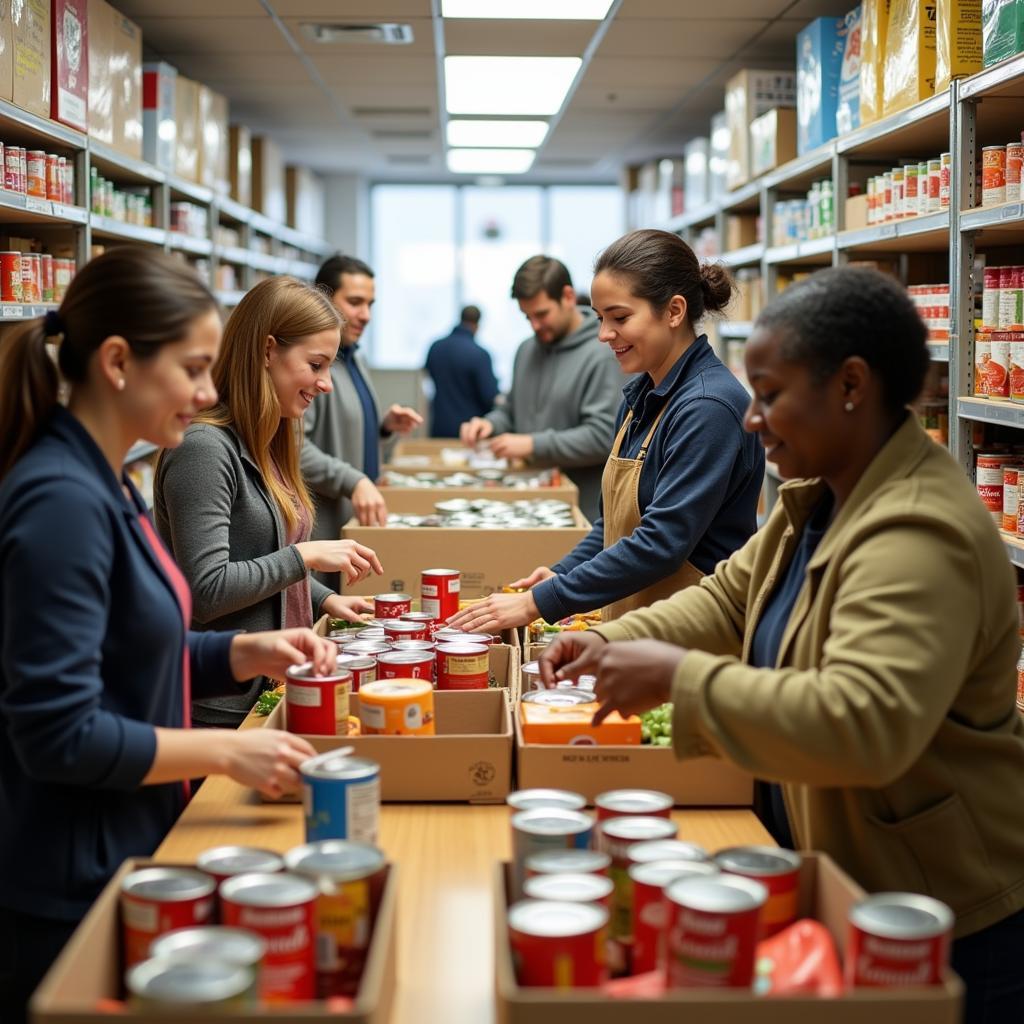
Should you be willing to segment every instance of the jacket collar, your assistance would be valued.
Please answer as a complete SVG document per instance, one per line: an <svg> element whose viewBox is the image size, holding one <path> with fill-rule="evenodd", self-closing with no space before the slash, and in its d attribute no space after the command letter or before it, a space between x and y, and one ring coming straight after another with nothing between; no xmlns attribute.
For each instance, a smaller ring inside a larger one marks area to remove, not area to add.
<svg viewBox="0 0 1024 1024"><path fill-rule="evenodd" d="M64 407L58 405L54 410L48 430L56 437L74 451L87 468L90 479L99 484L102 488L117 505L134 514L138 511L130 508L121 485L128 479L122 474L123 479L118 479L100 448L81 422ZM138 493L132 486L132 491L137 497Z"/></svg>
<svg viewBox="0 0 1024 1024"><path fill-rule="evenodd" d="M659 385L655 388L648 373L642 373L631 379L622 389L625 400L630 409L637 415L639 406L651 397L662 397L668 395L697 373L703 370L708 360L713 354L706 335L701 335L679 358Z"/></svg>

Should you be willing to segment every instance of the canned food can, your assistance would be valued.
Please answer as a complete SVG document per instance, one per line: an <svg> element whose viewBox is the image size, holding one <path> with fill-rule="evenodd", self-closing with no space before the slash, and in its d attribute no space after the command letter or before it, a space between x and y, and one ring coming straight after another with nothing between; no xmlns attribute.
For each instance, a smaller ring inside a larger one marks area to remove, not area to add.
<svg viewBox="0 0 1024 1024"><path fill-rule="evenodd" d="M765 886L768 896L761 914L761 937L765 938L775 934L796 921L797 916L801 861L800 854L785 849L762 846L743 846L725 849L715 854L714 861L721 871L755 880Z"/></svg>
<svg viewBox="0 0 1024 1024"><path fill-rule="evenodd" d="M1006 202L1006 172L1007 152L1005 146L990 146L982 148L982 206L986 207L1000 204Z"/></svg>
<svg viewBox="0 0 1024 1024"><path fill-rule="evenodd" d="M521 986L566 989L596 987L604 983L608 976L604 950L609 912L603 907L592 904L523 900L510 907L508 915L510 945L518 968L518 981Z"/></svg>
<svg viewBox="0 0 1024 1024"><path fill-rule="evenodd" d="M62 177L63 203L67 205L75 205L74 191L75 169L73 160L61 157L60 159L64 162L61 165Z"/></svg>
<svg viewBox="0 0 1024 1024"><path fill-rule="evenodd" d="M0 301L21 303L23 294L22 285L21 252L6 251L0 253Z"/></svg>
<svg viewBox="0 0 1024 1024"><path fill-rule="evenodd" d="M919 170L918 165L910 165L904 169L904 188L905 216L916 216L918 212L919 192Z"/></svg>
<svg viewBox="0 0 1024 1024"><path fill-rule="evenodd" d="M941 208L941 160L933 159L928 161L928 212L940 212Z"/></svg>
<svg viewBox="0 0 1024 1024"><path fill-rule="evenodd" d="M34 303L41 300L37 292L35 272L32 259L32 254L22 253L20 258L22 290L22 302L27 303Z"/></svg>
<svg viewBox="0 0 1024 1024"><path fill-rule="evenodd" d="M633 890L633 942L631 964L631 974L642 974L664 966L664 944L668 923L668 908L665 895L665 888L679 878L715 875L719 872L717 866L709 862L665 859L633 864L628 871Z"/></svg>
<svg viewBox="0 0 1024 1024"><path fill-rule="evenodd" d="M1017 513L1019 502L1021 477L1024 477L1024 466L1005 466L1003 470L1003 507L1001 527L1004 531L1016 533L1017 527Z"/></svg>
<svg viewBox="0 0 1024 1024"><path fill-rule="evenodd" d="M55 261L55 301L59 303L63 301L74 272L74 261L64 258L60 258Z"/></svg>
<svg viewBox="0 0 1024 1024"><path fill-rule="evenodd" d="M62 202L63 194L62 184L60 176L59 159L55 154L47 154L45 160L45 194L47 199L60 203Z"/></svg>
<svg viewBox="0 0 1024 1024"><path fill-rule="evenodd" d="M975 467L976 487L980 498L995 520L998 527L1002 521L1003 499L1003 471L1005 466L1013 462L1014 456L1001 453L977 453Z"/></svg>
<svg viewBox="0 0 1024 1024"><path fill-rule="evenodd" d="M882 213L882 221L887 222L894 220L893 207L892 172L884 172L882 194L883 198Z"/></svg>
<svg viewBox="0 0 1024 1024"><path fill-rule="evenodd" d="M337 658L338 667L350 672L352 679L352 693L358 693L364 684L376 680L377 676L377 663L374 657L350 654L347 650Z"/></svg>
<svg viewBox="0 0 1024 1024"><path fill-rule="evenodd" d="M610 855L601 851L585 849L551 849L541 851L528 857L525 862L525 874L527 878L542 875L575 874L584 873L607 877L611 861Z"/></svg>
<svg viewBox="0 0 1024 1024"><path fill-rule="evenodd" d="M973 393L977 396L987 396L987 384L986 371L991 359L992 352L991 333L986 331L978 331L975 336L975 361L973 377Z"/></svg>
<svg viewBox="0 0 1024 1024"><path fill-rule="evenodd" d="M397 617L405 621L420 623L426 626L430 633L430 639L434 639L435 623L432 614L425 612L417 612L413 611L402 614Z"/></svg>
<svg viewBox="0 0 1024 1024"><path fill-rule="evenodd" d="M284 862L280 855L270 850L254 847L235 845L226 845L208 849L197 857L197 868L214 878L219 883L239 874L256 873L272 873L284 870Z"/></svg>
<svg viewBox="0 0 1024 1024"><path fill-rule="evenodd" d="M1006 202L1019 201L1022 197L1021 185L1022 169L1024 162L1024 142L1015 142L1007 145L1006 150L1006 167L1005 171L1006 185Z"/></svg>
<svg viewBox="0 0 1024 1024"><path fill-rule="evenodd" d="M1000 268L999 316L1001 332L1010 332L1024 330L1024 267L1018 266Z"/></svg>
<svg viewBox="0 0 1024 1024"><path fill-rule="evenodd" d="M155 940L150 949L151 959L184 960L207 962L222 962L246 968L250 971L250 986L247 992L250 1001L256 1003L259 997L259 977L267 945L265 939L253 932L247 930L216 925L209 925L180 929L169 933Z"/></svg>
<svg viewBox="0 0 1024 1024"><path fill-rule="evenodd" d="M453 569L428 569L421 573L421 607L424 612L432 615L435 622L445 622L458 612L461 587L461 572Z"/></svg>
<svg viewBox="0 0 1024 1024"><path fill-rule="evenodd" d="M223 920L226 925L253 931L266 941L267 947L260 979L260 998L266 1003L275 1004L314 999L316 990L315 951L315 921L317 888L309 879L292 873L251 873L233 877L220 885L220 895Z"/></svg>
<svg viewBox="0 0 1024 1024"><path fill-rule="evenodd" d="M586 799L580 794L565 790L550 788L533 788L510 793L506 799L506 805L514 812L554 807L566 810L581 811L586 807Z"/></svg>
<svg viewBox="0 0 1024 1024"><path fill-rule="evenodd" d="M495 639L491 634L477 633L467 633L459 631L441 630L435 634L435 639L439 642L449 643L472 644L481 644L487 647L493 646Z"/></svg>
<svg viewBox="0 0 1024 1024"><path fill-rule="evenodd" d="M239 1008L256 1005L254 974L253 968L221 959L197 959L176 957L148 959L127 970L125 982L131 1007L142 1012L150 1011L161 1016L172 1014L187 1015L189 1011L218 1008Z"/></svg>
<svg viewBox="0 0 1024 1024"><path fill-rule="evenodd" d="M520 894L525 875L526 860L534 854L551 849L588 849L591 845L594 825L592 817L580 811L554 806L545 806L516 812L511 818L514 884L516 897Z"/></svg>
<svg viewBox="0 0 1024 1024"><path fill-rule="evenodd" d="M1024 402L1024 332L1012 332L1010 336L1010 396L1012 402Z"/></svg>
<svg viewBox="0 0 1024 1024"><path fill-rule="evenodd" d="M383 642L387 639L383 625L374 625L360 630L356 637L357 640L365 642Z"/></svg>
<svg viewBox="0 0 1024 1024"><path fill-rule="evenodd" d="M630 865L663 860L705 862L710 859L708 854L703 848L696 844L677 839L660 839L642 841L629 846L626 851L627 859Z"/></svg>
<svg viewBox="0 0 1024 1024"><path fill-rule="evenodd" d="M435 652L437 646L434 642L427 640L395 640L392 644L392 651Z"/></svg>
<svg viewBox="0 0 1024 1024"><path fill-rule="evenodd" d="M928 161L923 161L918 164L918 189L917 212L920 216L928 213Z"/></svg>
<svg viewBox="0 0 1024 1024"><path fill-rule="evenodd" d="M328 639L332 640L338 647L343 647L347 644L356 641L363 631L363 627L350 627L341 629L331 630L328 634Z"/></svg>
<svg viewBox="0 0 1024 1024"><path fill-rule="evenodd" d="M317 997L323 999L335 996L355 996L364 969L376 914L383 888L385 855L373 845L346 841L315 842L291 850L285 855L289 871L312 880L319 891L316 901L316 943Z"/></svg>
<svg viewBox="0 0 1024 1024"><path fill-rule="evenodd" d="M521 691L524 693L532 691L545 689L542 680L538 661L534 661L523 664L521 671L522 675L522 682Z"/></svg>
<svg viewBox="0 0 1024 1024"><path fill-rule="evenodd" d="M951 187L951 172L952 166L951 153L947 152L940 155L940 209L948 209L950 205Z"/></svg>
<svg viewBox="0 0 1024 1024"><path fill-rule="evenodd" d="M608 876L591 873L545 873L532 876L528 874L523 886L523 894L524 898L561 902L598 904L609 910L614 884Z"/></svg>
<svg viewBox="0 0 1024 1024"><path fill-rule="evenodd" d="M983 277L982 312L982 326L984 330L991 331L999 329L1000 282L1000 267L986 267Z"/></svg>
<svg viewBox="0 0 1024 1024"><path fill-rule="evenodd" d="M991 334L991 356L986 368L986 379L985 386L987 398L1001 400L1007 400L1010 394L1009 373L1009 357L1010 341L1009 332L1002 331Z"/></svg>
<svg viewBox="0 0 1024 1024"><path fill-rule="evenodd" d="M27 151L27 169L26 192L28 196L46 199L47 195L46 178L47 174L46 163L46 152L39 150Z"/></svg>
<svg viewBox="0 0 1024 1024"><path fill-rule="evenodd" d="M521 702L557 707L567 707L593 703L595 698L593 692L576 687L561 687L557 688L531 691L522 695Z"/></svg>
<svg viewBox="0 0 1024 1024"><path fill-rule="evenodd" d="M43 253L40 257L41 283L41 297L43 302L48 303L54 302L55 296L54 259L51 254Z"/></svg>
<svg viewBox="0 0 1024 1024"><path fill-rule="evenodd" d="M598 795L594 801L598 823L613 817L638 816L649 816L669 818L674 804L673 798L666 793L650 790L625 789L604 792Z"/></svg>
<svg viewBox="0 0 1024 1024"><path fill-rule="evenodd" d="M402 593L387 593L378 595L373 598L375 617L379 619L397 619L406 614L410 613L412 609L412 599L410 595Z"/></svg>
<svg viewBox="0 0 1024 1024"><path fill-rule="evenodd" d="M364 685L360 692L360 719L363 733L371 735L435 735L434 703L429 664L420 678L386 678L383 673L387 667L380 660L387 656L382 655L378 662L379 680Z"/></svg>
<svg viewBox="0 0 1024 1024"><path fill-rule="evenodd" d="M125 965L129 967L146 959L153 940L170 931L208 923L213 917L216 882L212 877L196 869L175 867L149 867L134 871L127 875L122 883L120 899Z"/></svg>
<svg viewBox="0 0 1024 1024"><path fill-rule="evenodd" d="M343 645L341 649L344 656L369 657L374 658L375 664L378 656L389 652L393 650L391 643L386 641L373 641L357 640Z"/></svg>
<svg viewBox="0 0 1024 1024"><path fill-rule="evenodd" d="M378 680L425 680L432 683L435 673L435 654L431 651L406 651L392 650L377 655L377 670Z"/></svg>
<svg viewBox="0 0 1024 1024"><path fill-rule="evenodd" d="M684 877L670 883L666 890L668 917L666 968L666 983L669 989L696 987L726 987L749 988L753 983L759 914L768 896L767 888L759 882L740 876L719 874L706 877Z"/></svg>
<svg viewBox="0 0 1024 1024"><path fill-rule="evenodd" d="M352 674L336 665L333 672L322 676L317 674L312 663L308 662L287 669L285 695L286 725L290 732L302 734L334 736L348 734L349 698L352 688Z"/></svg>
<svg viewBox="0 0 1024 1024"><path fill-rule="evenodd" d="M489 685L489 649L484 645L452 643L439 646L436 651L437 665L437 689L442 690L460 690L487 689Z"/></svg>
<svg viewBox="0 0 1024 1024"><path fill-rule="evenodd" d="M373 844L377 843L380 801L379 765L369 759L350 756L352 747L317 755L300 764L307 843L340 839Z"/></svg>
<svg viewBox="0 0 1024 1024"><path fill-rule="evenodd" d="M26 148L18 148L20 169L19 171L20 179L20 184L19 191L24 194L28 194L27 174L28 158L28 154Z"/></svg>
<svg viewBox="0 0 1024 1024"><path fill-rule="evenodd" d="M401 640L418 640L429 641L431 636L429 627L422 623L396 619L391 619L384 622L383 631L385 639L392 641Z"/></svg>
<svg viewBox="0 0 1024 1024"><path fill-rule="evenodd" d="M845 964L847 985L854 987L895 987L941 984L948 963L954 916L949 907L937 900L923 895L900 893L881 893L870 896L851 908Z"/></svg>
<svg viewBox="0 0 1024 1024"><path fill-rule="evenodd" d="M20 187L20 180L21 160L18 146L7 146L4 155L4 186L7 191L24 194L24 189Z"/></svg>

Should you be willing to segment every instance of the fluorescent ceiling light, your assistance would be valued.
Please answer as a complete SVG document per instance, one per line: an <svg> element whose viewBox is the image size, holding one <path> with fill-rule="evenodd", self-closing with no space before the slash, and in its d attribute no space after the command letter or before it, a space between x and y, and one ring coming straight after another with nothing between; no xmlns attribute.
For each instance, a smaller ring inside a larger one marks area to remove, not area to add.
<svg viewBox="0 0 1024 1024"><path fill-rule="evenodd" d="M518 174L527 172L534 161L535 153L532 149L450 149L447 154L447 164L450 171L457 174Z"/></svg>
<svg viewBox="0 0 1024 1024"><path fill-rule="evenodd" d="M577 57L524 57L450 56L445 58L446 105L449 114L552 115L558 112L582 62Z"/></svg>
<svg viewBox="0 0 1024 1024"><path fill-rule="evenodd" d="M447 122L447 144L452 147L479 147L522 148L539 146L547 133L548 125L543 121L460 120L452 120Z"/></svg>
<svg viewBox="0 0 1024 1024"><path fill-rule="evenodd" d="M442 0L441 9L442 16L447 18L562 20L603 20L611 6L612 0Z"/></svg>

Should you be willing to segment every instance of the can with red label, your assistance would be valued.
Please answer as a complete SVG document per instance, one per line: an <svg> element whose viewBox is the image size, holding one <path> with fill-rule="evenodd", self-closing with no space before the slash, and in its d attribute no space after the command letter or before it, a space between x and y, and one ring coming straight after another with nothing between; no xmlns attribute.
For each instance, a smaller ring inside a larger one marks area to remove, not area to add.
<svg viewBox="0 0 1024 1024"><path fill-rule="evenodd" d="M532 899L578 903L594 903L610 909L611 899L615 884L607 876L591 873L564 873L554 874L548 873L528 876L524 883L523 890L524 897Z"/></svg>
<svg viewBox="0 0 1024 1024"><path fill-rule="evenodd" d="M948 152L940 154L940 209L948 209L950 205L951 189L951 178L952 164L951 153Z"/></svg>
<svg viewBox="0 0 1024 1024"><path fill-rule="evenodd" d="M526 876L531 877L548 874L575 874L584 873L607 877L611 860L610 855L601 851L582 849L551 849L541 851L528 857L525 862Z"/></svg>
<svg viewBox="0 0 1024 1024"><path fill-rule="evenodd" d="M17 193L24 191L19 188L20 178L20 165L19 146L6 146L4 156L4 188L9 191Z"/></svg>
<svg viewBox="0 0 1024 1024"><path fill-rule="evenodd" d="M1017 527L1017 516L1020 492L1020 483L1024 475L1024 466L1004 466L1003 471L1003 504L1001 529L1008 532L1016 533Z"/></svg>
<svg viewBox="0 0 1024 1024"><path fill-rule="evenodd" d="M21 257L23 303L37 303L41 301L41 269L39 263L38 254L23 253Z"/></svg>
<svg viewBox="0 0 1024 1024"><path fill-rule="evenodd" d="M421 607L423 611L432 615L435 622L443 623L458 612L461 587L461 574L457 569L424 569L421 575Z"/></svg>
<svg viewBox="0 0 1024 1024"><path fill-rule="evenodd" d="M437 689L442 690L460 690L487 689L489 685L489 649L481 644L448 643L437 647Z"/></svg>
<svg viewBox="0 0 1024 1024"><path fill-rule="evenodd" d="M316 993L315 948L315 927L317 888L309 879L290 873L252 873L236 876L221 884L220 895L224 925L249 929L262 937L268 945L261 975L261 999L267 1003L276 1004L313 999Z"/></svg>
<svg viewBox="0 0 1024 1024"><path fill-rule="evenodd" d="M348 734L349 698L352 687L352 675L347 670L337 667L327 675L318 675L311 662L287 668L286 675L285 706L288 731L301 734L334 736Z"/></svg>
<svg viewBox="0 0 1024 1024"><path fill-rule="evenodd" d="M338 668L348 671L352 678L352 692L357 694L364 683L375 681L377 677L377 663L375 657L353 655L346 652L338 656L337 662Z"/></svg>
<svg viewBox="0 0 1024 1024"><path fill-rule="evenodd" d="M990 146L982 148L982 206L987 207L1004 203L1006 199L1006 164L1007 154L1005 146Z"/></svg>
<svg viewBox="0 0 1024 1024"><path fill-rule="evenodd" d="M851 909L845 963L846 985L853 987L897 987L941 984L948 964L954 917L948 906L930 897L905 893L880 893L869 896Z"/></svg>
<svg viewBox="0 0 1024 1024"><path fill-rule="evenodd" d="M977 453L976 458L976 487L980 498L995 520L997 527L1002 524L1004 468L1016 461L1014 456L1001 453Z"/></svg>
<svg viewBox="0 0 1024 1024"><path fill-rule="evenodd" d="M517 811L511 818L514 886L514 893L519 895L525 875L525 866L527 858L537 853L552 849L588 849L591 845L594 823L591 817L579 810L572 810L557 806L536 806L530 809Z"/></svg>
<svg viewBox="0 0 1024 1024"><path fill-rule="evenodd" d="M761 846L743 846L725 849L715 854L714 861L722 871L752 879L761 883L767 889L768 897L761 914L761 938L767 938L793 923L797 917L801 858L798 853L780 848Z"/></svg>
<svg viewBox="0 0 1024 1024"><path fill-rule="evenodd" d="M46 199L47 195L46 179L47 175L47 156L45 152L40 150L27 151L27 171L26 192L28 196Z"/></svg>
<svg viewBox="0 0 1024 1024"><path fill-rule="evenodd" d="M668 919L666 967L667 988L712 987L750 988L753 981L760 912L768 896L766 887L755 880L728 874L704 877L685 877L672 882L667 888Z"/></svg>
<svg viewBox="0 0 1024 1024"><path fill-rule="evenodd" d="M1008 144L1006 148L1006 168L1005 172L1006 188L1006 202L1019 201L1022 197L1021 185L1022 173L1022 164L1024 164L1024 143L1019 141Z"/></svg>
<svg viewBox="0 0 1024 1024"><path fill-rule="evenodd" d="M429 651L396 651L392 650L377 655L377 680L402 679L409 679L433 681L435 668L435 655Z"/></svg>
<svg viewBox="0 0 1024 1024"><path fill-rule="evenodd" d="M0 299L4 302L10 302L21 303L23 294L22 285L21 252L8 251L0 253Z"/></svg>
<svg viewBox="0 0 1024 1024"><path fill-rule="evenodd" d="M55 283L54 260L53 256L48 253L40 254L41 286L41 297L43 302L50 303L55 302Z"/></svg>
<svg viewBox="0 0 1024 1024"><path fill-rule="evenodd" d="M45 160L45 194L47 199L61 203L63 198L63 192L59 162L59 158L53 154L47 154Z"/></svg>
<svg viewBox="0 0 1024 1024"><path fill-rule="evenodd" d="M62 174L63 202L68 205L74 205L74 191L75 169L73 159L60 158L65 162L61 166Z"/></svg>
<svg viewBox="0 0 1024 1024"><path fill-rule="evenodd" d="M120 901L123 930L125 966L129 967L148 958L150 946L157 937L176 929L209 923L213 918L216 884L215 879L199 870L177 867L150 867L131 872L122 882Z"/></svg>
<svg viewBox="0 0 1024 1024"><path fill-rule="evenodd" d="M272 851L255 847L239 846L218 846L204 851L197 859L197 868L216 879L218 883L240 874L257 873L274 873L284 870L284 862L280 855Z"/></svg>
<svg viewBox="0 0 1024 1024"><path fill-rule="evenodd" d="M566 989L596 987L604 983L608 976L604 947L608 921L608 910L595 904L524 900L510 906L508 917L511 949L521 986Z"/></svg>
<svg viewBox="0 0 1024 1024"><path fill-rule="evenodd" d="M414 640L427 641L431 639L429 627L424 624L400 619L387 619L383 625L384 638L391 641L404 640Z"/></svg>
<svg viewBox="0 0 1024 1024"><path fill-rule="evenodd" d="M373 599L375 617L379 619L399 619L404 615L411 612L412 600L410 595L402 593L388 593L377 595Z"/></svg>
<svg viewBox="0 0 1024 1024"><path fill-rule="evenodd" d="M674 803L673 797L660 791L633 789L623 789L601 793L593 800L598 822L617 817L640 816L669 817Z"/></svg>
<svg viewBox="0 0 1024 1024"><path fill-rule="evenodd" d="M392 645L385 641L371 641L357 640L346 644L341 649L342 653L346 656L371 657L375 659L380 655L392 651Z"/></svg>
<svg viewBox="0 0 1024 1024"><path fill-rule="evenodd" d="M666 860L644 861L630 866L629 874L633 887L633 940L631 973L635 975L655 970L664 963L664 944L668 921L668 908L665 896L666 887L679 878L716 875L719 869L713 863L688 860Z"/></svg>
<svg viewBox="0 0 1024 1024"><path fill-rule="evenodd" d="M469 633L448 629L442 629L435 632L435 639L438 643L481 644L490 648L495 642L495 637L489 634L477 633Z"/></svg>
<svg viewBox="0 0 1024 1024"><path fill-rule="evenodd" d="M417 612L413 611L402 614L396 617L405 621L420 623L426 626L430 634L432 640L435 629L435 625L433 615L427 612Z"/></svg>
<svg viewBox="0 0 1024 1024"><path fill-rule="evenodd" d="M706 851L696 844L677 839L664 839L639 842L628 847L627 852L628 861L631 865L663 860L680 861L707 862L710 858Z"/></svg>
<svg viewBox="0 0 1024 1024"><path fill-rule="evenodd" d="M56 303L63 301L74 272L74 261L64 258L58 258L55 262L55 266L54 273L55 277L54 286L54 296Z"/></svg>

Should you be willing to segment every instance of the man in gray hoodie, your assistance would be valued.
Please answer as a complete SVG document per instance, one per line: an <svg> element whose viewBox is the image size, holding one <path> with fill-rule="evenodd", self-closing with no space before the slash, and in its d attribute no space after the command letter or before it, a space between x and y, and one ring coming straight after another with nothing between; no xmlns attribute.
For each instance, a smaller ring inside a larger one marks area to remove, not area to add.
<svg viewBox="0 0 1024 1024"><path fill-rule="evenodd" d="M459 436L469 446L491 437L490 448L497 457L521 459L536 467L561 467L580 489L580 510L592 521L598 516L602 473L612 445L616 412L622 400L622 376L612 351L598 340L598 321L592 310L578 307L568 268L555 258L539 255L528 259L515 274L511 292L535 333L520 345L514 361L512 385L504 405L462 424Z"/></svg>

